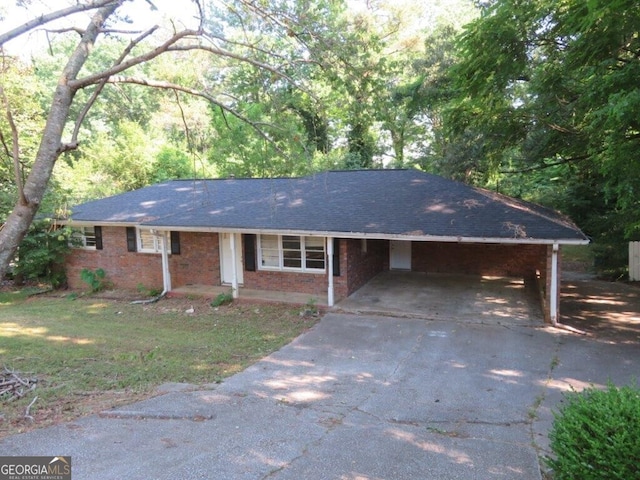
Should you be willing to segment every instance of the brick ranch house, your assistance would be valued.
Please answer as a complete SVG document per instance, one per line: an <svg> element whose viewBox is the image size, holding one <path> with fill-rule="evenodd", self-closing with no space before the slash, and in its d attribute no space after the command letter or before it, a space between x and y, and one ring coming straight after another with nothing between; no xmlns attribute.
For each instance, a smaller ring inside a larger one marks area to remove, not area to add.
<svg viewBox="0 0 640 480"><path fill-rule="evenodd" d="M303 293L330 307L350 295L380 272L396 269L419 272L503 276L537 279L546 320L555 323L558 318L561 245L588 244L588 238L569 220L558 213L537 205L414 170L386 170L330 171L300 178L188 180L169 181L76 206L65 223L77 229L84 247L75 249L65 262L70 288L82 288L81 270L103 268L109 280L118 288L163 288L164 294L188 285L215 286L227 285L235 297L242 297L243 289Z"/></svg>

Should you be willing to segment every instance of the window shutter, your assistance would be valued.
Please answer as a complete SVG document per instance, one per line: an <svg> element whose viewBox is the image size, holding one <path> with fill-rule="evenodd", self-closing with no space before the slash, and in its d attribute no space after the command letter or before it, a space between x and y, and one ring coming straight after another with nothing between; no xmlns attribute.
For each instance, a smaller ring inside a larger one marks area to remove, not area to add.
<svg viewBox="0 0 640 480"><path fill-rule="evenodd" d="M245 271L256 271L256 234L243 234L244 261L244 265Z"/></svg>
<svg viewBox="0 0 640 480"><path fill-rule="evenodd" d="M333 241L333 276L338 277L340 276L340 241L338 238L334 238Z"/></svg>
<svg viewBox="0 0 640 480"><path fill-rule="evenodd" d="M96 250L102 250L103 248L102 231L102 227L100 226L95 226L94 228L95 240L95 246Z"/></svg>
<svg viewBox="0 0 640 480"><path fill-rule="evenodd" d="M176 231L171 231L170 233L171 253L175 255L179 255L181 253L180 250L180 232Z"/></svg>
<svg viewBox="0 0 640 480"><path fill-rule="evenodd" d="M137 250L136 228L134 227L126 227L127 249L130 252L136 252Z"/></svg>

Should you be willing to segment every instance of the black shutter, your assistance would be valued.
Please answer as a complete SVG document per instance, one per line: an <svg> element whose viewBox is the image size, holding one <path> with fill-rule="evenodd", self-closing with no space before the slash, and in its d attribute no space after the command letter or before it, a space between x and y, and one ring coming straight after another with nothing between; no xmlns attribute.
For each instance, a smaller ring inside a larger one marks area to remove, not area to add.
<svg viewBox="0 0 640 480"><path fill-rule="evenodd" d="M95 244L96 251L97 250L101 250L103 249L102 228L101 226L94 226Z"/></svg>
<svg viewBox="0 0 640 480"><path fill-rule="evenodd" d="M244 265L245 271L256 271L256 234L243 234L244 261Z"/></svg>
<svg viewBox="0 0 640 480"><path fill-rule="evenodd" d="M340 276L340 241L338 238L334 238L333 241L333 276L338 277Z"/></svg>
<svg viewBox="0 0 640 480"><path fill-rule="evenodd" d="M180 232L176 231L172 231L170 232L171 254L178 255L181 253L180 250Z"/></svg>
<svg viewBox="0 0 640 480"><path fill-rule="evenodd" d="M127 249L130 252L136 252L137 250L136 228L134 227L126 227Z"/></svg>

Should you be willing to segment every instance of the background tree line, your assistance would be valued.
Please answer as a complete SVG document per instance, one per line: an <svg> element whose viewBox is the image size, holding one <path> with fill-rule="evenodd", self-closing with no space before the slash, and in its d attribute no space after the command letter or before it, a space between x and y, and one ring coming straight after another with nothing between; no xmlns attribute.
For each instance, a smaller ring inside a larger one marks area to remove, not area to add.
<svg viewBox="0 0 640 480"><path fill-rule="evenodd" d="M639 182L640 98L640 13L632 0L514 0L421 2L381 0L375 2L254 0L194 1L195 25L182 37L181 19L162 17L160 28L143 26L141 10L125 10L133 4L162 13L161 0L88 0L71 4L86 6L86 11L61 16L62 25L41 23L36 29L48 32L42 49L26 57L2 37L0 141L0 222L5 222L20 202L20 186L27 184L42 147L60 77L84 40L80 26L102 9L110 9L74 79L78 85L60 133L59 153L52 154L52 172L35 210L53 215L79 202L137 188L170 178L301 175L328 169L407 167L417 168L547 205L570 215L594 241L600 265L617 275L626 263L626 241L640 238ZM27 7L37 19L35 2L23 1L0 8L0 35L16 13ZM10 250L8 233L2 230L0 249ZM9 256L0 256L0 273L5 271ZM143 59L119 70L130 59Z"/></svg>

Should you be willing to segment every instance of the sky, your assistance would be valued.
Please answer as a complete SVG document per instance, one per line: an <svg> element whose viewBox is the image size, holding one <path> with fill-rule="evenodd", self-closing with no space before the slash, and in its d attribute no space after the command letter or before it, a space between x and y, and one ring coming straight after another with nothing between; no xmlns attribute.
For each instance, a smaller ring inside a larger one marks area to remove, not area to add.
<svg viewBox="0 0 640 480"><path fill-rule="evenodd" d="M121 7L118 12L136 21L130 26L123 22L119 28L124 28L138 31L146 29L155 24L163 24L163 18L175 19L188 26L198 26L194 18L198 11L189 0L149 0L157 7L157 11L153 9L148 0L132 0ZM0 32L5 32L30 20L42 14L62 9L77 2L71 0L30 0L26 8L16 7L16 0L0 0ZM9 43L4 47L12 54L17 54L27 57L34 51L40 50L46 46L46 36L42 27ZM65 19L50 23L46 27L50 29L62 28L71 25L71 18L75 26L86 27L90 17L90 12L84 12Z"/></svg>
<svg viewBox="0 0 640 480"><path fill-rule="evenodd" d="M439 18L444 18L451 22L463 22L470 19L468 6L472 0L348 0L348 7L355 12L367 10L373 3L378 7L396 10L404 13L406 18L416 20L404 30L407 35L412 35L416 29L421 28ZM130 0L117 11L128 16L136 22L130 25L122 23L122 27L138 31L142 31L155 24L168 25L167 18L181 23L180 28L197 26L197 10L192 1L186 0ZM0 32L5 32L41 14L57 10L76 2L73 0L21 0L26 8L16 7L16 0L0 0ZM5 45L6 51L29 58L34 51L42 50L47 44L47 38L42 28ZM80 27L86 26L90 13L81 13L74 16L75 24ZM46 25L50 28L61 28L70 24L70 18ZM153 9L152 4L158 8Z"/></svg>

